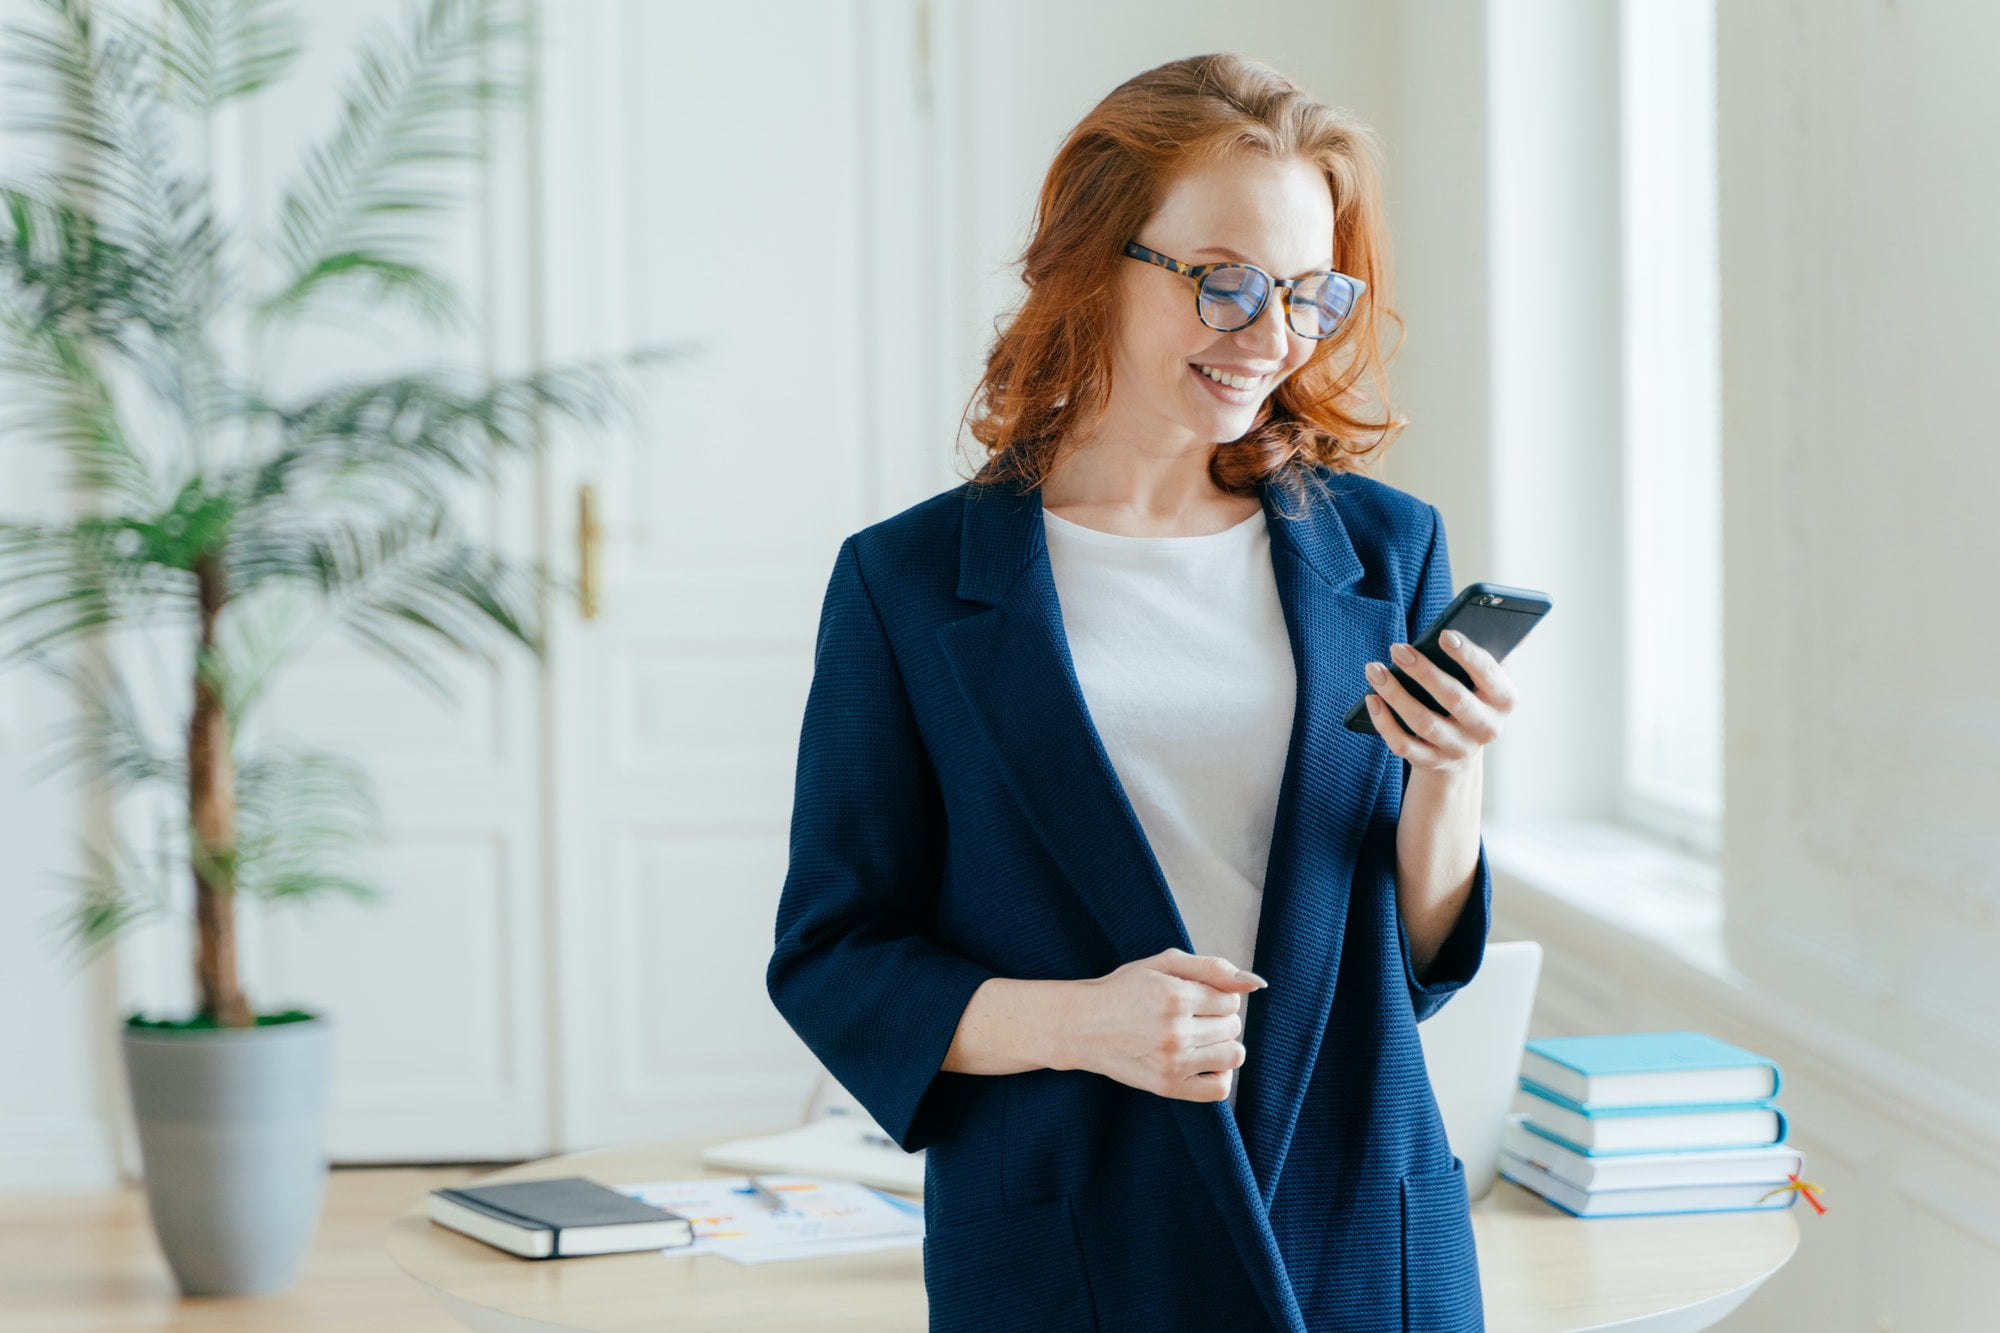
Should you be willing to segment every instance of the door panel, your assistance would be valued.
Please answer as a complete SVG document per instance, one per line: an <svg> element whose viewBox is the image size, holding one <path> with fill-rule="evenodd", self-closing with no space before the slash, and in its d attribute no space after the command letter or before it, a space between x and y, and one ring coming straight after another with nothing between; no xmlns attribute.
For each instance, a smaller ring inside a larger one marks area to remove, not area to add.
<svg viewBox="0 0 2000 1333"><path fill-rule="evenodd" d="M562 1148L792 1124L802 1117L818 1066L768 1001L762 978L786 862L793 768L821 595L840 540L867 521L882 443L866 426L890 303L918 298L922 281L872 282L862 246L875 200L870 26L880 6L793 1L755 6L700 6L597 0L562 7L544 54L541 219L551 360L640 344L697 343L690 357L646 374L642 425L585 436L573 431L547 461L546 520L559 556L574 569L580 486L595 487L602 523L600 612L562 612L551 681Z"/></svg>

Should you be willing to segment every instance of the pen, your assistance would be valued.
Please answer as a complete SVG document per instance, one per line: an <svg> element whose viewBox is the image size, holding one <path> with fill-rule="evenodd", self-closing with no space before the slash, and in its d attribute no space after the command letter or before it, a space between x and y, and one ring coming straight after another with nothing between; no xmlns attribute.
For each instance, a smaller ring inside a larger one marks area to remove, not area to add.
<svg viewBox="0 0 2000 1333"><path fill-rule="evenodd" d="M786 1206L783 1200L774 1192L762 1183L756 1175L746 1177L750 1188L755 1195L767 1201L773 1211L784 1211Z"/></svg>

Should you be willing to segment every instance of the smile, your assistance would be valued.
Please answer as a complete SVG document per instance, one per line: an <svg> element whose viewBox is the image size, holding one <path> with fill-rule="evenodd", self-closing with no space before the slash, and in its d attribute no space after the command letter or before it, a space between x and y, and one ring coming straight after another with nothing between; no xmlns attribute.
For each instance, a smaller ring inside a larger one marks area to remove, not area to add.
<svg viewBox="0 0 2000 1333"><path fill-rule="evenodd" d="M1191 363L1190 367L1216 395L1229 402L1236 403L1246 402L1255 398L1257 389L1268 381L1269 376L1248 377Z"/></svg>

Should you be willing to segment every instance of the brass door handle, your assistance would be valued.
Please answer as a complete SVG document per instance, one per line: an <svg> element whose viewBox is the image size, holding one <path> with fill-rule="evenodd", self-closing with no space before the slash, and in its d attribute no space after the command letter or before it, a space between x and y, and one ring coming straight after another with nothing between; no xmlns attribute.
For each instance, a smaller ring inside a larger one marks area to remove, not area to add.
<svg viewBox="0 0 2000 1333"><path fill-rule="evenodd" d="M597 519L594 487L587 483L580 486L578 494L578 530L579 560L581 573L579 593L581 615L587 620L595 620L599 607L600 557L602 529Z"/></svg>

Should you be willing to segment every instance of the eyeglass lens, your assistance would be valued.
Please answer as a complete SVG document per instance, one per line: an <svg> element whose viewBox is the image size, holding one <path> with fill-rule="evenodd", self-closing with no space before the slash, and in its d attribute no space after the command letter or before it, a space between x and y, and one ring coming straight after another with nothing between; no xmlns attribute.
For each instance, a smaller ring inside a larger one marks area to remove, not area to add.
<svg viewBox="0 0 2000 1333"><path fill-rule="evenodd" d="M1199 291L1200 313L1205 323L1221 332L1244 328L1260 314L1272 287L1264 272L1246 265L1230 265L1209 271L1201 280ZM1352 310L1355 294L1353 285L1339 274L1317 274L1302 280L1289 291L1288 318L1293 329L1308 339L1329 337Z"/></svg>

